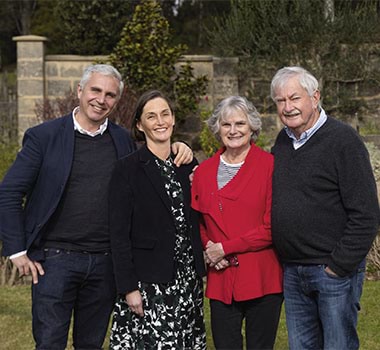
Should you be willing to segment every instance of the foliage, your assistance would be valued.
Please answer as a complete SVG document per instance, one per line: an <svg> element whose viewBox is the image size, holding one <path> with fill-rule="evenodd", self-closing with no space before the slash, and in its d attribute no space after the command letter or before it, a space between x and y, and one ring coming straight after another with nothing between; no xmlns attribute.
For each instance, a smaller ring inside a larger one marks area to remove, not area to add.
<svg viewBox="0 0 380 350"><path fill-rule="evenodd" d="M206 120L210 117L212 112L210 111L205 111L205 110L201 112L201 116L200 116L202 124L202 128L200 133L199 140L202 151L205 153L206 157L211 157L221 146L219 142L211 132L207 125Z"/></svg>
<svg viewBox="0 0 380 350"><path fill-rule="evenodd" d="M125 127L129 129L131 126L132 118L134 110L134 106L135 106L138 98L136 94L131 89L125 88L122 94L120 101L116 106L116 107L109 117L113 121L120 125Z"/></svg>
<svg viewBox="0 0 380 350"><path fill-rule="evenodd" d="M370 251L367 258L368 262L367 267L368 271L372 273L378 273L380 276L380 235L378 234L373 243ZM366 146L369 153L372 167L374 174L375 179L378 184L380 181L380 150L376 147L374 143L370 142L366 142Z"/></svg>
<svg viewBox="0 0 380 350"><path fill-rule="evenodd" d="M108 54L116 44L119 39L121 30L124 24L132 12L134 4L129 1L99 0L83 1L61 0L40 0L33 23L34 33L47 36L52 39L53 49L52 51L83 55L95 55Z"/></svg>
<svg viewBox="0 0 380 350"><path fill-rule="evenodd" d="M75 107L79 105L79 102L76 94L71 91L67 91L62 98L49 99L45 99L39 102L36 102L34 111L39 121L44 121L56 118L67 114L71 112Z"/></svg>
<svg viewBox="0 0 380 350"><path fill-rule="evenodd" d="M12 37L20 34L17 30L17 26L14 20L10 14L10 7L14 3L10 0L6 0L8 1L1 2L0 11L1 24L0 29L0 69L9 64L16 62L16 47L15 42L12 41Z"/></svg>
<svg viewBox="0 0 380 350"><path fill-rule="evenodd" d="M378 277L380 277L380 235L378 234L372 244L371 249L368 254L367 259L367 271L373 274Z"/></svg>
<svg viewBox="0 0 380 350"><path fill-rule="evenodd" d="M65 34L63 30L63 27L58 15L59 8L59 4L57 0L38 0L37 3L36 10L33 16L31 32L35 35L43 36L48 38L50 42L46 46L46 54L61 54L65 53L66 40L65 39Z"/></svg>
<svg viewBox="0 0 380 350"><path fill-rule="evenodd" d="M176 118L180 120L184 120L188 115L194 115L198 110L199 97L205 94L208 80L206 76L202 76L195 78L193 74L193 69L189 61L185 64L181 65L178 71L177 75L174 80L174 89L173 93L177 108L176 113Z"/></svg>
<svg viewBox="0 0 380 350"><path fill-rule="evenodd" d="M370 159L376 182L380 182L380 152L379 148L377 148L375 144L371 142L366 142L365 144L367 149L369 153Z"/></svg>
<svg viewBox="0 0 380 350"><path fill-rule="evenodd" d="M7 0L2 4L4 4L8 15L14 22L17 28L17 32L21 35L26 35L30 34L31 24L32 17L38 0L13 0L11 1Z"/></svg>
<svg viewBox="0 0 380 350"><path fill-rule="evenodd" d="M269 59L277 66L291 63L310 66L319 69L323 59L342 56L353 64L355 60L349 53L354 53L347 47L347 51L338 50L334 52L329 49L338 48L342 44L358 45L364 42L372 42L380 32L376 7L372 2L359 3L354 9L349 1L337 1L335 5L335 13L333 18L326 15L325 1L316 0L272 0L262 1L232 0L231 12L226 16L214 19L214 29L208 32L213 49L218 53L224 56L232 56L247 57L254 62L259 58L264 59ZM337 76L343 73L359 73L351 71L340 62L333 62L329 60L329 72Z"/></svg>
<svg viewBox="0 0 380 350"><path fill-rule="evenodd" d="M209 54L209 50L208 39L205 33L212 23L212 18L227 13L230 8L230 0L207 1L202 0L173 1L171 12L173 14L169 17L166 10L164 15L168 18L174 33L174 42L179 43L179 42L184 43L189 47L189 52L196 54ZM164 0L160 1L164 4L170 1Z"/></svg>
<svg viewBox="0 0 380 350"><path fill-rule="evenodd" d="M136 6L132 19L124 26L120 40L110 56L109 60L122 74L127 87L137 96L148 89L160 89L172 100L176 102L176 117L178 122L187 118L187 113L196 112L197 100L198 96L204 94L207 81L206 77L194 77L191 67L188 63L176 69L176 64L187 48L183 45L171 45L172 39L168 22L163 16L159 3L153 0L143 0L140 5ZM133 110L133 105L128 107Z"/></svg>
<svg viewBox="0 0 380 350"><path fill-rule="evenodd" d="M4 176L6 172L15 159L18 148L18 144L12 144L4 143L0 142L0 181Z"/></svg>
<svg viewBox="0 0 380 350"><path fill-rule="evenodd" d="M337 86L341 83L365 82L374 79L379 87L380 69L368 64L372 52L371 45L366 44L377 42L380 37L380 23L377 11L378 1L334 1L334 12L326 12L326 2L318 0L274 0L260 1L232 0L231 11L228 15L214 20L214 28L208 32L211 45L215 53L224 56L238 56L241 61L241 77L252 77L252 72L259 72L263 75L267 74L271 77L279 67L291 65L300 65L313 72L320 80L320 84L324 91L324 104L330 105L339 114L346 114L348 110L343 108L348 99L343 99ZM359 99L355 106L355 110L365 107ZM268 69L265 73L262 69L262 61Z"/></svg>
<svg viewBox="0 0 380 350"><path fill-rule="evenodd" d="M364 136L369 135L379 135L380 133L379 125L378 127L375 122L369 122L362 126L360 126L360 135Z"/></svg>
<svg viewBox="0 0 380 350"><path fill-rule="evenodd" d="M162 15L160 6L156 1L146 0L136 7L132 20L128 22L123 29L121 35L121 39L113 51L110 57L110 61L121 73L125 79L126 85L130 88L134 88L136 92L141 93L154 87L161 87L166 84L171 77L173 73L174 66L186 48L183 45L171 46L170 42L171 38L169 30L169 23Z"/></svg>
<svg viewBox="0 0 380 350"><path fill-rule="evenodd" d="M0 183L10 166L13 162L16 156L19 147L17 143L7 142L10 140L1 140L0 145ZM0 285L6 285L4 284L13 285L18 277L17 269L12 267L8 257L0 257ZM0 240L0 250L1 252L2 244Z"/></svg>

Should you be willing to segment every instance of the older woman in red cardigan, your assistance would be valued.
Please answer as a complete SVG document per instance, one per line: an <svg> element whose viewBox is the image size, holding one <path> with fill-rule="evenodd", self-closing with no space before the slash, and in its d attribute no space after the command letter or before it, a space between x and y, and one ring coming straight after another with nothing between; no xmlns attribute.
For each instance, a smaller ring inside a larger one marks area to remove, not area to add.
<svg viewBox="0 0 380 350"><path fill-rule="evenodd" d="M272 244L271 229L271 207L273 156L255 145L261 126L261 120L255 107L243 97L233 95L221 101L207 122L210 129L221 142L223 146L215 155L201 164L195 171L192 187L192 206L202 214L201 235L208 267L206 296L210 299L211 323L214 342L216 349L243 349L242 331L242 323L245 318L245 330L247 349L273 349L282 305L282 269Z"/></svg>

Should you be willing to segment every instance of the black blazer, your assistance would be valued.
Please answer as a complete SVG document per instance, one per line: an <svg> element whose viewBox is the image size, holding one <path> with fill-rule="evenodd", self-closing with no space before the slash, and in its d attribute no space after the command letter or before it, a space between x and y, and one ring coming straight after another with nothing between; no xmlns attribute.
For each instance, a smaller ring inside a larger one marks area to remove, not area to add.
<svg viewBox="0 0 380 350"><path fill-rule="evenodd" d="M151 283L166 283L174 278L174 251L176 230L170 207L170 201L164 188L160 172L154 161L154 156L146 146L142 146L138 151L116 162L110 184L109 199L111 245L117 289L120 294L125 294L139 288L136 284L140 281ZM205 275L202 247L199 231L198 214L190 206L190 191L189 174L197 163L195 159L191 164L182 166L176 169L177 178L181 184L184 196L185 216L190 227L191 242L194 254L196 271L200 277Z"/></svg>

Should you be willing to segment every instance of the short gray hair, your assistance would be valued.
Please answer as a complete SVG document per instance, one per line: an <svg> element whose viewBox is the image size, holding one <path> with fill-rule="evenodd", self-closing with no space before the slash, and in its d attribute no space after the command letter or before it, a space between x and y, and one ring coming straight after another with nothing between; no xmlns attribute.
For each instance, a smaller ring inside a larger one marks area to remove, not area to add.
<svg viewBox="0 0 380 350"><path fill-rule="evenodd" d="M82 77L80 81L79 86L81 87L82 91L90 79L92 74L94 73L98 73L106 76L110 76L113 77L118 80L119 84L119 97L118 95L119 99L124 89L124 83L123 83L121 74L119 73L117 69L110 65L106 64L95 64L89 66L85 69Z"/></svg>
<svg viewBox="0 0 380 350"><path fill-rule="evenodd" d="M319 84L317 79L309 72L305 69L301 67L297 66L291 66L289 67L284 67L278 70L274 76L271 83L271 98L275 103L276 91L280 88L284 87L288 80L294 77L298 77L298 80L300 84L306 91L311 98L315 91L319 90ZM320 108L320 101L318 105Z"/></svg>
<svg viewBox="0 0 380 350"><path fill-rule="evenodd" d="M218 104L210 118L206 122L210 130L214 135L218 141L221 141L219 133L221 127L220 122L232 114L237 110L242 111L247 117L248 123L252 131L251 140L256 141L259 135L261 128L262 123L258 112L255 106L249 101L245 97L239 96L231 96L224 99Z"/></svg>

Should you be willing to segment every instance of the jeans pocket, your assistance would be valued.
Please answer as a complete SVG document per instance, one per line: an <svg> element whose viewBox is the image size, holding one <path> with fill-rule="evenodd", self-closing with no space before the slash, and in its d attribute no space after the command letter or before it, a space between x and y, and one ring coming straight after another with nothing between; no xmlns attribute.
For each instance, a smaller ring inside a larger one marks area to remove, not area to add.
<svg viewBox="0 0 380 350"><path fill-rule="evenodd" d="M44 251L45 260L49 260L60 257L65 252L61 249L53 248L45 248Z"/></svg>
<svg viewBox="0 0 380 350"><path fill-rule="evenodd" d="M328 266L327 264L324 264L320 265L320 266L323 271L324 275L328 277L329 278L339 280L344 280L349 278L347 276L343 276L343 277L336 274L332 274L326 271L326 269Z"/></svg>

